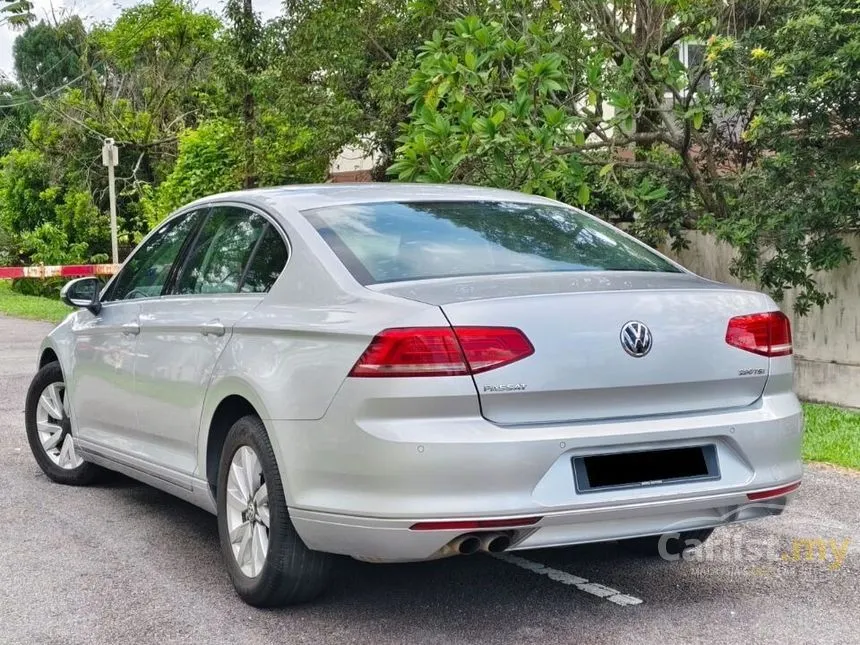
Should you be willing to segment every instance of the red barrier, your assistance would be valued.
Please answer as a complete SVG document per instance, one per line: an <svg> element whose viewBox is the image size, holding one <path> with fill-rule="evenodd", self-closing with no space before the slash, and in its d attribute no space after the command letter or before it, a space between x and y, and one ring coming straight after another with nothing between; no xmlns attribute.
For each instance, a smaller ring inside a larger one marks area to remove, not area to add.
<svg viewBox="0 0 860 645"><path fill-rule="evenodd" d="M41 265L26 267L0 267L0 280L5 279L32 278L77 277L100 275L114 275L119 269L120 265L108 264L98 264L96 265L81 265L47 266Z"/></svg>

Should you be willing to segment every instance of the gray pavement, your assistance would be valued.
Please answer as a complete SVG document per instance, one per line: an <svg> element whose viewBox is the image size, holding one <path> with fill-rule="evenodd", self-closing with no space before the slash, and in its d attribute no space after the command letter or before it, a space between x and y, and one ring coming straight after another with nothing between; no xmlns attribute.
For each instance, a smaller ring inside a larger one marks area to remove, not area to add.
<svg viewBox="0 0 860 645"><path fill-rule="evenodd" d="M40 472L30 454L23 431L23 400L35 366L37 345L49 325L0 317L0 602L0 643L54 644L79 643L433 643L738 643L860 643L860 475L811 466L797 500L783 516L718 531L699 562L643 561L610 544L515 554L519 559L504 561L481 555L410 565L373 565L342 559L331 592L312 605L265 612L246 606L234 595L221 562L213 516L149 487L120 476L89 489L53 485ZM606 599L605 586L643 602L627 607ZM827 540L826 560L798 539Z"/></svg>

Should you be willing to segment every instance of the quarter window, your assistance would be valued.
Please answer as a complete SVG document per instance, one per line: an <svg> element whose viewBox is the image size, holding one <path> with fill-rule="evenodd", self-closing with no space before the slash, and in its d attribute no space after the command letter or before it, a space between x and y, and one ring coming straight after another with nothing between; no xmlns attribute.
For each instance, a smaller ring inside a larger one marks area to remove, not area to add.
<svg viewBox="0 0 860 645"><path fill-rule="evenodd" d="M240 289L244 293L255 293L268 292L282 271L287 261L287 249L281 236L273 226L269 224L259 242L245 273Z"/></svg>
<svg viewBox="0 0 860 645"><path fill-rule="evenodd" d="M171 269L189 235L195 228L201 216L200 210L169 220L142 244L131 256L112 284L104 298L105 301L112 301L160 296L165 285L169 278Z"/></svg>

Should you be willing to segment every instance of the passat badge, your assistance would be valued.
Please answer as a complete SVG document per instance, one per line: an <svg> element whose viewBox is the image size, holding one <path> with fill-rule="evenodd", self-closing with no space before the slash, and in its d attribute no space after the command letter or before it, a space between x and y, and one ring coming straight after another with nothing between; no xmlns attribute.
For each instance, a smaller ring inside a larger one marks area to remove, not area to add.
<svg viewBox="0 0 860 645"><path fill-rule="evenodd" d="M520 384L487 385L483 386L483 392L504 392L523 391L527 388L526 384Z"/></svg>

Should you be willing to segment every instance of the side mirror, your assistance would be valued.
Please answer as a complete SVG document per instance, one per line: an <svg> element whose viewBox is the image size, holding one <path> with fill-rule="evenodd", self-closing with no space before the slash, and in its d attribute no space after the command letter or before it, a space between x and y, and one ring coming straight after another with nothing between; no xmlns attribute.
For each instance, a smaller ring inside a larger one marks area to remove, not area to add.
<svg viewBox="0 0 860 645"><path fill-rule="evenodd" d="M68 282L62 289L60 293L60 299L67 305L77 308L86 308L94 314L98 314L102 308L99 298L102 284L98 278L92 277L83 277Z"/></svg>

